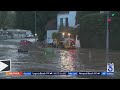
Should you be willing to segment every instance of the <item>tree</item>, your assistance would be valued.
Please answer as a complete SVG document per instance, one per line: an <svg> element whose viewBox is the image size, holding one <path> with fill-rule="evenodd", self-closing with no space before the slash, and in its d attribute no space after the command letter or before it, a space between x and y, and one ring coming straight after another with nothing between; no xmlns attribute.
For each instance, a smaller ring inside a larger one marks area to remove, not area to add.
<svg viewBox="0 0 120 90"><path fill-rule="evenodd" d="M0 11L0 28L3 28L4 29L6 25L6 21L7 13L9 12L5 11Z"/></svg>
<svg viewBox="0 0 120 90"><path fill-rule="evenodd" d="M3 28L1 29L6 30L8 28L14 28L15 24L15 20L16 18L15 17L16 15L14 11L0 11L0 28Z"/></svg>
<svg viewBox="0 0 120 90"><path fill-rule="evenodd" d="M57 32L58 33L54 32L52 35L52 39L57 39L59 42L62 38L62 37L61 33Z"/></svg>
<svg viewBox="0 0 120 90"><path fill-rule="evenodd" d="M6 25L7 27L5 28L14 28L15 26L16 13L13 11L8 11L7 14L6 19L5 23L6 21Z"/></svg>
<svg viewBox="0 0 120 90"><path fill-rule="evenodd" d="M45 27L48 21L52 19L57 17L57 11L37 11L39 12L35 12L37 13L37 18L36 16L37 19L36 25L37 24L36 30L37 28L37 33L41 33L42 34L38 36L39 40L41 41L45 39L44 36L46 36L46 32ZM41 37L41 35L42 35L42 36Z"/></svg>
<svg viewBox="0 0 120 90"><path fill-rule="evenodd" d="M82 12L80 13L79 11L78 15L79 13L78 18L78 20L80 24L79 29L79 37L81 42L81 46L84 48L105 48L105 39L106 23L106 17L105 15L101 15L100 13L96 11L97 12L92 12L85 14L82 16L81 17Z"/></svg>
<svg viewBox="0 0 120 90"><path fill-rule="evenodd" d="M94 12L90 13L92 12L83 15L82 12L80 13L79 11L78 16L78 20L80 24L79 30L79 34L81 45L84 48L98 48L105 49L106 47L105 48L106 44L106 21L107 19L105 14L101 14L97 12ZM110 35L108 36L110 37L109 40L110 44L108 45L110 45L110 49L115 50L120 50L120 38L119 40L120 36L120 32L119 28L120 18L119 19L120 15L120 12L119 11L115 11L111 13L110 13L111 22L109 24L110 31L109 32ZM113 18L111 14L114 13L115 13L114 17ZM82 14L82 16L80 15Z"/></svg>
<svg viewBox="0 0 120 90"><path fill-rule="evenodd" d="M34 29L34 21L35 23L34 18L34 12L30 11L16 11L16 26L15 24L16 28L22 29L26 29L29 30Z"/></svg>
<svg viewBox="0 0 120 90"><path fill-rule="evenodd" d="M52 35L52 39L56 39L57 37L57 33L55 31Z"/></svg>
<svg viewBox="0 0 120 90"><path fill-rule="evenodd" d="M53 18L57 18L56 17L58 11L36 11L36 30L38 37L39 41L43 41L45 38L46 32L45 27L48 21ZM17 11L16 14L16 28L24 29L31 30L34 35L35 33L35 11Z"/></svg>

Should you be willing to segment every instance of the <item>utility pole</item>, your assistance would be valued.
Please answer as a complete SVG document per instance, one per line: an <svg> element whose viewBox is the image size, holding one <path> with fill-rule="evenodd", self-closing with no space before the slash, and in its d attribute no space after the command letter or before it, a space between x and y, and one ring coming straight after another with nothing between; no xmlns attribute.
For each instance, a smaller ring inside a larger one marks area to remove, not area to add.
<svg viewBox="0 0 120 90"><path fill-rule="evenodd" d="M107 11L107 25L106 38L106 60L109 61L109 11Z"/></svg>
<svg viewBox="0 0 120 90"><path fill-rule="evenodd" d="M107 15L106 24L107 22L106 31L106 62L109 62L109 26L110 18L109 17L110 11L100 11L100 14L104 14ZM113 16L114 16L114 15L113 14Z"/></svg>
<svg viewBox="0 0 120 90"><path fill-rule="evenodd" d="M37 37L36 30L36 10L35 13L35 43L36 41L36 35Z"/></svg>

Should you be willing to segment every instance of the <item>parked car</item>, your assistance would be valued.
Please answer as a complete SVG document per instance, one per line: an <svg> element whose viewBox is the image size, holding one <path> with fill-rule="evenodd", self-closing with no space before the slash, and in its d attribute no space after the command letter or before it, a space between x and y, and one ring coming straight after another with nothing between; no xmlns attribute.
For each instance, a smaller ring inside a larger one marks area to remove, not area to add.
<svg viewBox="0 0 120 90"><path fill-rule="evenodd" d="M28 34L24 37L27 38L33 38L35 36L32 34Z"/></svg>
<svg viewBox="0 0 120 90"><path fill-rule="evenodd" d="M28 45L33 43L27 40L21 40L19 44L22 45Z"/></svg>

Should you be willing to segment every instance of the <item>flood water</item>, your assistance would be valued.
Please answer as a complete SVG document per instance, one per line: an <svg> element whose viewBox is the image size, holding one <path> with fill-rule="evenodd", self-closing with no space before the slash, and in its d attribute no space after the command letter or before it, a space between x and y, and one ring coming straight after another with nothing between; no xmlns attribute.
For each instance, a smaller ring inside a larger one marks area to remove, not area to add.
<svg viewBox="0 0 120 90"><path fill-rule="evenodd" d="M41 54L42 51L37 51L25 53L19 53L17 52L19 45L16 43L9 43L5 42L7 43L0 43L0 60L11 59L11 71L15 71L29 72L66 72L73 71L71 72L93 71L93 72L100 71L106 71L105 55L104 51L100 50L100 51L93 50L81 49L80 51L77 49L69 49L65 50L66 49L49 48L45 49L47 50L51 53L43 53ZM3 73L0 73L0 78L6 78L10 79L14 78L21 79L42 79L65 79L63 78L70 79L84 79L104 78L108 78L106 79L113 78L119 78L119 76L118 72L119 72L118 66L119 67L118 63L120 58L120 54L118 53L110 53L110 62L113 62L116 66L116 72L118 75L116 76L111 77L97 76L77 76L55 75L51 76L46 75L38 76L7 76ZM53 54L55 55L52 55Z"/></svg>

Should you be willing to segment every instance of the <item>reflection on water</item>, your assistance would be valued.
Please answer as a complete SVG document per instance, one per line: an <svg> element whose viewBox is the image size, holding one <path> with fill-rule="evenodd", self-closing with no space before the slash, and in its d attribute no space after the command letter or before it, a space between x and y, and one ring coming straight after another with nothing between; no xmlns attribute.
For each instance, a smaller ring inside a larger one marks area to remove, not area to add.
<svg viewBox="0 0 120 90"><path fill-rule="evenodd" d="M57 72L67 71L66 72L70 71L74 71L78 70L79 66L79 64L77 60L76 59L76 50L62 50L58 51L60 52L57 58L55 58L55 60L50 58L48 59L43 59L40 57L42 56L38 54L40 53L33 53L32 55L28 53L18 53L17 50L17 46L15 45L0 45L0 60L7 59L11 59L12 64L11 65L12 71L38 71L36 72L42 71L46 71L50 72L50 71L54 72L58 71ZM64 77L64 76L55 76L59 78L60 78ZM65 76L65 77L66 78L70 78L69 76ZM49 78L51 77L50 75ZM57 52L56 53L57 55Z"/></svg>
<svg viewBox="0 0 120 90"><path fill-rule="evenodd" d="M0 59L11 59L13 62L14 60L17 61L20 59L18 58L25 57L27 54L18 53L17 50L17 46L15 45L0 45Z"/></svg>
<svg viewBox="0 0 120 90"><path fill-rule="evenodd" d="M82 51L83 54L80 54L80 56L78 59L78 53L76 49L72 50L54 50L57 52L55 52L57 56L53 59L49 58L50 59L44 59L41 54L37 53L18 53L17 50L17 46L15 45L0 45L0 60L7 59L11 59L12 64L11 65L12 71L22 71L41 72L39 71L48 72L62 72L77 71L77 72L82 70L83 71L94 71L98 69L102 70L103 66L103 62L105 57L104 53L95 51L93 52L92 53L92 60L88 62L88 56L90 56L86 53L85 53ZM115 72L118 72L116 78L118 78L120 77L119 72L119 65L120 53L110 53L110 57L111 61L115 64ZM72 76L67 76L60 75L62 76L33 76L36 78L69 78L80 78L82 77ZM5 76L0 74L0 77ZM89 65L85 67L84 69L84 65ZM87 67L89 68L86 69L86 67ZM106 63L105 66L106 68ZM26 78L28 77L23 77ZM45 56L47 56L46 54ZM58 52L60 53L57 53Z"/></svg>
<svg viewBox="0 0 120 90"><path fill-rule="evenodd" d="M67 51L63 50L60 50L60 64L59 62L61 69L61 71L75 71L75 65L76 67L75 62L76 58L74 57L75 51L76 50L71 50Z"/></svg>
<svg viewBox="0 0 120 90"><path fill-rule="evenodd" d="M0 48L10 48L14 49L18 47L15 45L0 45Z"/></svg>
<svg viewBox="0 0 120 90"><path fill-rule="evenodd" d="M26 57L28 57L28 54L18 53L17 50L17 46L15 45L0 45L0 60L11 59L11 62L18 61L20 61L24 59L24 58L27 59ZM13 64L12 62L11 67L12 67L15 65L17 68L14 67L14 68L12 68L12 72L13 70L14 69L14 71L17 71L19 67L19 66L16 65L18 64Z"/></svg>

